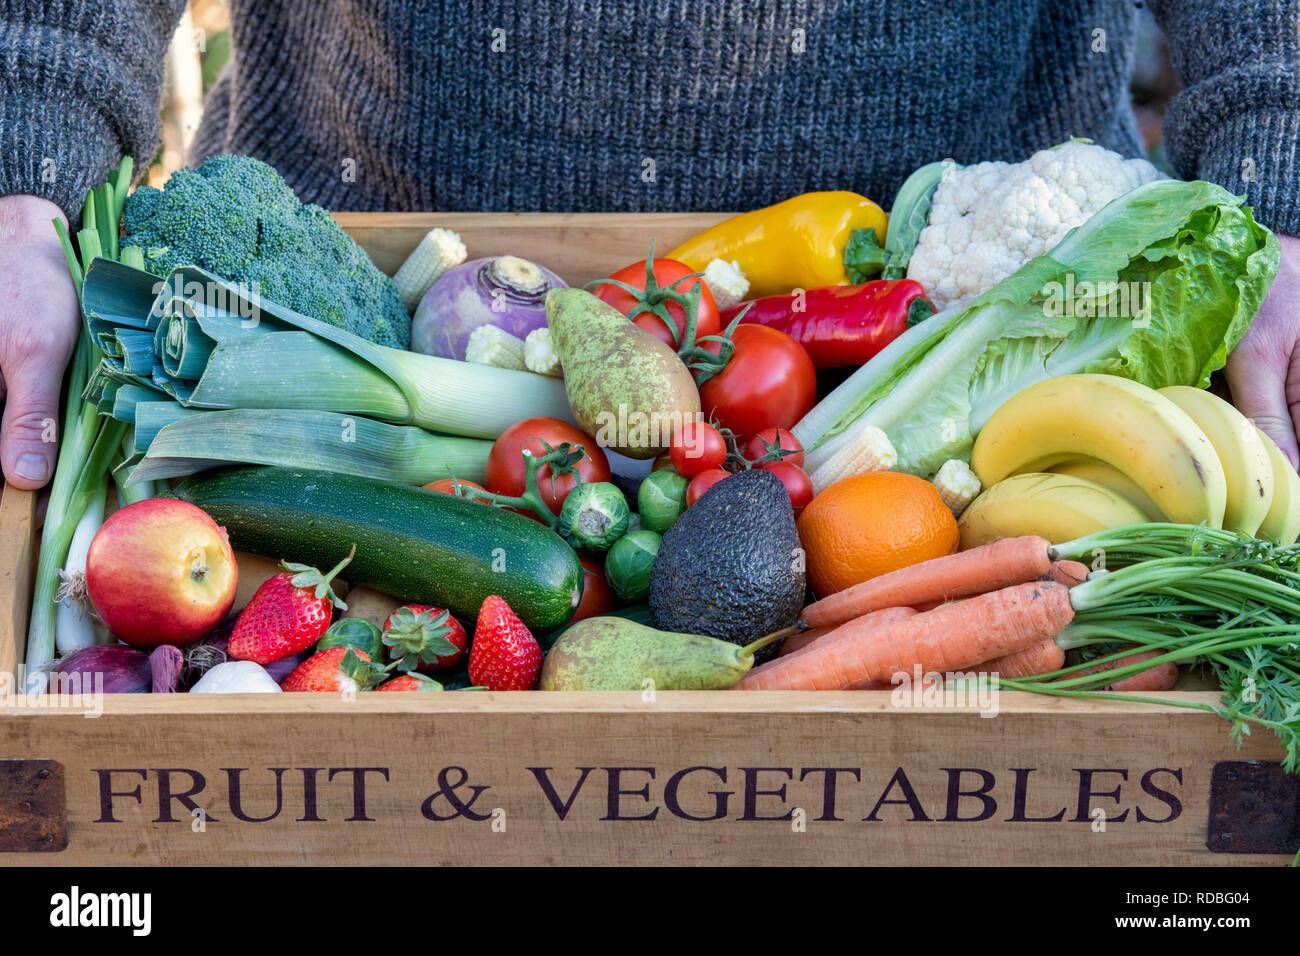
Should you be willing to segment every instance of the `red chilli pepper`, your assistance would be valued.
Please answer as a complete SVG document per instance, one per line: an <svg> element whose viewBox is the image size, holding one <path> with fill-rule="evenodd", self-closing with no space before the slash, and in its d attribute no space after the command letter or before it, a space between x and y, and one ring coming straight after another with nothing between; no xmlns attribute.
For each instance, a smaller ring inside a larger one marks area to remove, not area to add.
<svg viewBox="0 0 1300 956"><path fill-rule="evenodd" d="M836 286L762 298L728 308L722 314L722 325L726 325L747 306L751 306L742 321L775 328L793 337L806 348L817 370L864 364L909 327L929 317L935 310L920 283L907 279L894 280L875 280L852 286Z"/></svg>

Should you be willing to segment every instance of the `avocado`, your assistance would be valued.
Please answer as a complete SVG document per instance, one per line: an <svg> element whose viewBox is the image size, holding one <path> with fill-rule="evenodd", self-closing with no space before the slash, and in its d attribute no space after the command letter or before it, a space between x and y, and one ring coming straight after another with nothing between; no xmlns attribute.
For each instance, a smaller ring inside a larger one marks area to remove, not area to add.
<svg viewBox="0 0 1300 956"><path fill-rule="evenodd" d="M754 469L730 476L714 485L667 529L651 571L649 603L658 630L706 635L743 645L796 622L805 594L804 562L789 497L782 481L769 471ZM778 644L764 647L755 658L761 661L775 655Z"/></svg>

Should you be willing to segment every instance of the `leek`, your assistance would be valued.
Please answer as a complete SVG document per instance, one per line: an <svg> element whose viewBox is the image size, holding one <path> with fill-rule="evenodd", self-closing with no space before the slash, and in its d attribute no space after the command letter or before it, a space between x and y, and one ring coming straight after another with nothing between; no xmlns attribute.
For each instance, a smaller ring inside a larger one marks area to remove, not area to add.
<svg viewBox="0 0 1300 956"><path fill-rule="evenodd" d="M349 332L299 314L195 267L180 267L160 286L153 275L103 258L89 267L84 280L84 304L88 325L104 355L89 377L85 397L103 412L136 423L137 399L117 400L127 386L153 391L160 402L173 402L185 409L271 409L313 411L362 416L469 438L494 439L524 416L572 417L562 381L532 373L481 366L379 346ZM141 368L141 335L153 335L152 365Z"/></svg>
<svg viewBox="0 0 1300 956"><path fill-rule="evenodd" d="M158 496L160 489L151 481L135 481L130 479L128 470L121 467L132 454L134 447L134 428L123 439L121 455L115 456L112 473L116 488L118 505L122 507L139 501ZM160 490L165 492L166 488Z"/></svg>
<svg viewBox="0 0 1300 956"><path fill-rule="evenodd" d="M436 435L416 427L392 425L362 417L328 412L267 409L239 409L184 416L158 430L130 474L133 484L188 475L209 467L242 463L318 469L409 484L424 484L448 475L482 483L492 443L484 440Z"/></svg>

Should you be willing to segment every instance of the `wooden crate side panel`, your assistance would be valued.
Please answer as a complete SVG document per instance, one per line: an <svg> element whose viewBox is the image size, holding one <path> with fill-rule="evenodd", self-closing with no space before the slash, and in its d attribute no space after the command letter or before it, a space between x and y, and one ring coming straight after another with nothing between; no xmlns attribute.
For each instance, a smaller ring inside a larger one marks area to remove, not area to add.
<svg viewBox="0 0 1300 956"><path fill-rule="evenodd" d="M12 674L23 657L32 589L36 547L34 524L36 495L5 485L0 500L0 674Z"/></svg>
<svg viewBox="0 0 1300 956"><path fill-rule="evenodd" d="M535 864L943 864L1282 865L1286 856L1212 853L1205 847L1210 779L1216 761L1280 758L1273 740L1257 734L1238 752L1217 717L1185 711L1124 706L1037 708L1035 701L1010 701L997 718L951 711L892 709L886 692L861 696L856 707L839 694L819 705L769 694L751 704L720 694L663 694L652 704L635 695L566 695L552 705L531 695L488 695L470 708L341 701L321 694L302 708L282 699L248 714L224 700L206 713L161 713L163 701L130 702L94 720L66 712L26 713L0 722L0 753L57 759L65 766L69 814L69 848L61 853L0 854L0 865L98 863L228 865L252 863ZM834 777L833 808L826 787Z"/></svg>

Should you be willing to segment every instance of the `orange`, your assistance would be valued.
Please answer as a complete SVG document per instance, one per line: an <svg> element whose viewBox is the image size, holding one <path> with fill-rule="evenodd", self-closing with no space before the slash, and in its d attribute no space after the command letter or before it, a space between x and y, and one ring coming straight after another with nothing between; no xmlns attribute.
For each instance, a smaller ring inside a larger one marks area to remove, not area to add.
<svg viewBox="0 0 1300 956"><path fill-rule="evenodd" d="M808 582L816 595L823 597L885 573L957 551L959 538L957 522L932 483L913 475L897 472L874 472L843 479L823 490L803 510L796 524L806 556Z"/></svg>

